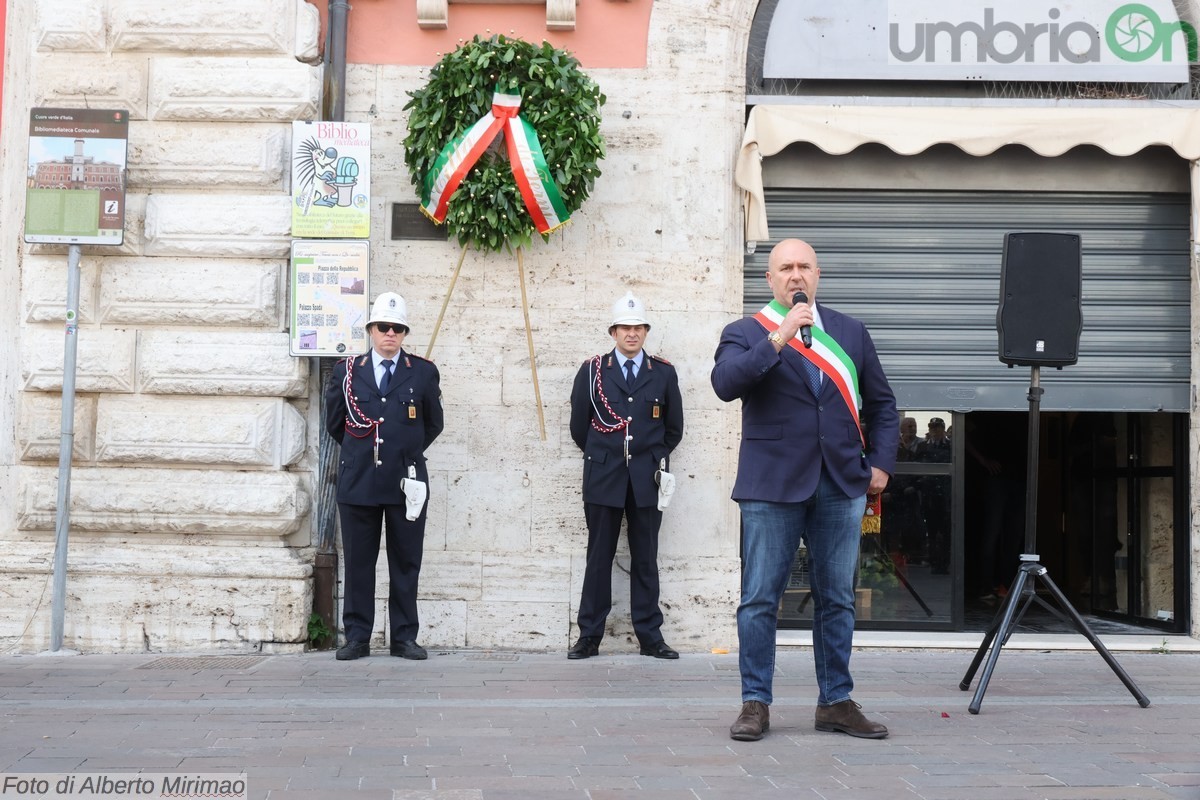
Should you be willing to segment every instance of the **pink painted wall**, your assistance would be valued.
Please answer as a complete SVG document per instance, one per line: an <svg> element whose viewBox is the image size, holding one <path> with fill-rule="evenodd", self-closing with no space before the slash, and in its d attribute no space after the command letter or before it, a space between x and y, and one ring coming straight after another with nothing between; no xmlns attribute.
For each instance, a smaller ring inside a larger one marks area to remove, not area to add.
<svg viewBox="0 0 1200 800"><path fill-rule="evenodd" d="M648 31L653 0L578 0L576 31L554 32L546 30L545 5L489 3L485 4L449 4L449 28L442 30L424 30L417 26L416 0L353 0L349 14L348 60L352 63L418 65L433 65L446 53L477 34L487 36L496 33L515 36L534 43L546 41L575 55L585 68L638 68L645 67ZM327 0L308 0L320 8L323 24L327 13Z"/></svg>

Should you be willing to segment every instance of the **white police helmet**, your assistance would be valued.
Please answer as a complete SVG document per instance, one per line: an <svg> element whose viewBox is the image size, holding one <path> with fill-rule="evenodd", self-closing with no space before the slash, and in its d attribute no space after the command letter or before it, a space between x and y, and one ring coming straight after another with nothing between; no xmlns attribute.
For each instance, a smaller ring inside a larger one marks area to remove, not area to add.
<svg viewBox="0 0 1200 800"><path fill-rule="evenodd" d="M644 303L630 292L626 292L625 296L615 302L612 308L613 317L611 327L619 325L646 325L648 329L650 325L646 318Z"/></svg>
<svg viewBox="0 0 1200 800"><path fill-rule="evenodd" d="M375 299L367 325L381 322L397 324L408 330L407 313L406 303L402 296L393 292L384 292Z"/></svg>

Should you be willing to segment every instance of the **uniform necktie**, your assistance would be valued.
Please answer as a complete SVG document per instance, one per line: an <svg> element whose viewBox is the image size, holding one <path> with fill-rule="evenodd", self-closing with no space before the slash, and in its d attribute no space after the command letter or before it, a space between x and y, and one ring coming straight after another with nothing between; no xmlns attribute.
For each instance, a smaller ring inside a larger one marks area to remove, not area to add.
<svg viewBox="0 0 1200 800"><path fill-rule="evenodd" d="M379 384L379 388L381 393L386 391L388 387L392 373L393 361L389 359L385 359L380 363L384 368L384 372Z"/></svg>
<svg viewBox="0 0 1200 800"><path fill-rule="evenodd" d="M803 357L803 363L808 384L814 395L819 397L821 390L821 372L820 368L808 359Z"/></svg>
<svg viewBox="0 0 1200 800"><path fill-rule="evenodd" d="M624 366L627 386L632 387L634 380L634 363L632 359L627 359Z"/></svg>

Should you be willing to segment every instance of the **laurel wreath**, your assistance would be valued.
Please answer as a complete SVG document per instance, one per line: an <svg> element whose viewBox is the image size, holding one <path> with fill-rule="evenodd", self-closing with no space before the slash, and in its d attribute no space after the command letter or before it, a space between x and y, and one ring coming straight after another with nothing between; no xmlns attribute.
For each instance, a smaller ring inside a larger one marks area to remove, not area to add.
<svg viewBox="0 0 1200 800"><path fill-rule="evenodd" d="M606 99L595 82L582 72L577 58L544 42L540 46L498 34L483 40L478 35L441 59L432 69L426 86L410 93L405 159L413 184L420 194L424 181L444 145L490 110L495 89L522 94L521 115L536 129L547 163L569 213L574 213L588 197L600 172L596 165L605 155L599 112ZM489 149L470 170L451 199L445 225L461 244L489 250L527 246L537 231L521 197L502 146Z"/></svg>

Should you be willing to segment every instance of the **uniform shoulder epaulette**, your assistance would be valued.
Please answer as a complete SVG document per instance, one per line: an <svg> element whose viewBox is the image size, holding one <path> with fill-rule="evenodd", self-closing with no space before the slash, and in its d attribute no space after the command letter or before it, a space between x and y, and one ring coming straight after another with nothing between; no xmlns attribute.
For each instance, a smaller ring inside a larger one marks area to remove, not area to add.
<svg viewBox="0 0 1200 800"><path fill-rule="evenodd" d="M411 353L407 351L402 351L403 357L414 361L428 363L434 363L429 359L427 359L414 353Z"/></svg>
<svg viewBox="0 0 1200 800"><path fill-rule="evenodd" d="M674 365L671 362L659 355L649 354L647 355L653 360L672 366Z"/></svg>

